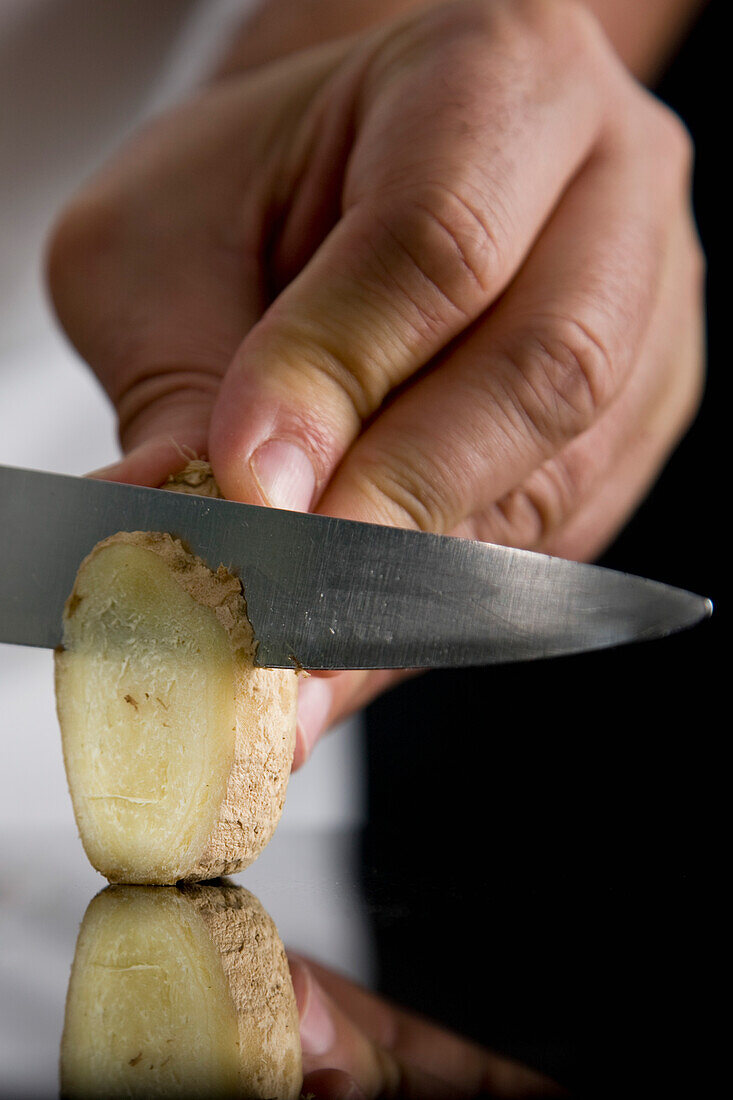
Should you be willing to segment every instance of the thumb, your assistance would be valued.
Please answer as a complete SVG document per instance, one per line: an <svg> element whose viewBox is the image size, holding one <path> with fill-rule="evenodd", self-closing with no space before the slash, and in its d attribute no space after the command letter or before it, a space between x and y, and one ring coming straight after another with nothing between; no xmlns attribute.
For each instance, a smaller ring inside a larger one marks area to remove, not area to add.
<svg viewBox="0 0 733 1100"><path fill-rule="evenodd" d="M223 381L211 422L210 455L218 481L226 497L299 510L312 508L351 444L391 391L427 363L480 312L487 298L461 259L452 237L442 229L436 234L436 217L411 189L376 208L370 199L350 208L296 278L288 285L242 342Z"/></svg>

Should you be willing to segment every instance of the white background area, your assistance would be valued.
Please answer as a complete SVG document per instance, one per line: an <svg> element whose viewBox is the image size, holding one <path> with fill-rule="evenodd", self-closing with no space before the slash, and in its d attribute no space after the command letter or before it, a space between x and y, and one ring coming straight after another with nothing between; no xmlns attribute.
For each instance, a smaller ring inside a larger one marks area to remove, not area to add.
<svg viewBox="0 0 733 1100"><path fill-rule="evenodd" d="M119 454L113 413L97 381L60 334L46 300L42 277L44 241L63 202L143 118L181 97L210 68L232 23L249 5L248 0L120 0L1 0L0 15L0 464L82 475L115 459ZM25 822L48 828L74 826L64 775L52 688L51 652L0 644L0 827ZM358 721L323 740L308 765L292 778L281 828L359 823L363 812L361 776L362 733Z"/></svg>
<svg viewBox="0 0 733 1100"><path fill-rule="evenodd" d="M45 297L42 277L44 241L65 200L143 118L184 95L210 67L231 24L248 7L248 0L0 0L0 464L80 475L113 461L119 454L113 413L96 381L59 332ZM54 705L51 652L0 644L0 1095L19 1099L54 1092L66 988L79 923L87 903L105 882L90 866L78 841L65 777ZM363 816L363 730L357 720L322 740L308 765L291 778L283 820L266 852L237 879L254 892L275 919L284 943L367 982L371 971L368 931L355 887L354 854L346 833L334 833L333 826L359 825Z"/></svg>
<svg viewBox="0 0 733 1100"><path fill-rule="evenodd" d="M113 461L119 454L113 413L97 381L62 337L46 301L42 279L44 240L63 202L143 118L183 95L209 67L233 18L245 10L248 0L0 0L0 464L80 475ZM44 1096L55 1079L66 989L78 926L87 903L106 883L88 864L78 840L65 778L53 693L51 652L0 644L0 1096ZM256 894L276 921L284 943L368 983L371 971L369 937L355 887L354 852L346 833L335 834L333 826L357 826L363 819L363 728L355 719L321 741L308 765L291 778L282 822L266 852L237 879Z"/></svg>

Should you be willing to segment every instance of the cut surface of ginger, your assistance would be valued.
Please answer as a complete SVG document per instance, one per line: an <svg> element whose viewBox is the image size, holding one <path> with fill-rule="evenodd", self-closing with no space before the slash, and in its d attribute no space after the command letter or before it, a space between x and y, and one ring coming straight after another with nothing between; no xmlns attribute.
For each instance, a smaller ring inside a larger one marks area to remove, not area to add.
<svg viewBox="0 0 733 1100"><path fill-rule="evenodd" d="M82 564L65 611L63 646L56 656L56 692L67 776L81 838L91 863L112 881L160 884L232 873L251 862L271 837L283 806L295 737L295 674L253 667L254 640L239 582L222 568L215 573L169 535L137 532L117 534L99 544Z"/></svg>
<svg viewBox="0 0 733 1100"><path fill-rule="evenodd" d="M299 1096L302 1079L298 1016L287 960L274 924L253 894L229 884L180 888L108 887L90 903L80 930L67 997L61 1052L61 1092L64 1097L134 1096L167 1097L277 1097L287 1100Z"/></svg>

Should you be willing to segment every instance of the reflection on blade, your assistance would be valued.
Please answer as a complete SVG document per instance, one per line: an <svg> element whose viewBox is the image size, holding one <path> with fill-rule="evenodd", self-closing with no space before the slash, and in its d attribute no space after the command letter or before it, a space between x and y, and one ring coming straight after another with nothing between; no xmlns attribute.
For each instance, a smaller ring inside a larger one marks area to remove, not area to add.
<svg viewBox="0 0 733 1100"><path fill-rule="evenodd" d="M214 884L174 887L109 886L91 901L81 926L69 986L61 1051L61 1097L278 1097L287 1100L300 1096L302 1077L298 1014L287 959L274 922L249 891L221 880Z"/></svg>

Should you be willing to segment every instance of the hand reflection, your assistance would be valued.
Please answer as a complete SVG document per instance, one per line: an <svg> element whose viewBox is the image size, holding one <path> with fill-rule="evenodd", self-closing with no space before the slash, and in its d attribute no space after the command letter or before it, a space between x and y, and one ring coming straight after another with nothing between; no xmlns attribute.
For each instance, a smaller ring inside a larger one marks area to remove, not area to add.
<svg viewBox="0 0 733 1100"><path fill-rule="evenodd" d="M479 1097L532 1098L566 1095L556 1084L382 999L321 965L285 950L272 920L251 892L223 880L212 883L174 887L109 886L92 900L81 924L69 985L61 1050L61 1096L69 1098L113 1097L256 1098L295 1100L300 1096L336 1100L380 1097L431 1100Z"/></svg>
<svg viewBox="0 0 733 1100"><path fill-rule="evenodd" d="M480 1097L515 1098L565 1097L568 1093L542 1075L482 1048L406 1010L389 1003L321 965L289 952L288 957L299 1010L304 1073L303 1093L324 1100L358 1100L378 1097L423 1100L456 1100Z"/></svg>

